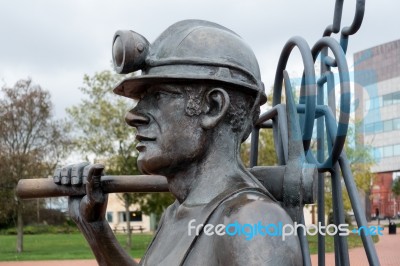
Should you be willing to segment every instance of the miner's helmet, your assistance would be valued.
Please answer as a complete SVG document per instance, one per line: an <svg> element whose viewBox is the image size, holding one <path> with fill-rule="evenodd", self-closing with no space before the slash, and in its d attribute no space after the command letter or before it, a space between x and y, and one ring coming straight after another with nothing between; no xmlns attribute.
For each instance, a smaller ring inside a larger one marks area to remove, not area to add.
<svg viewBox="0 0 400 266"><path fill-rule="evenodd" d="M251 48L234 32L220 25L211 22L200 20L186 20L175 23L166 30L151 44L141 35L132 31L117 31L113 39L113 61L115 70L122 75L139 70L143 71L139 75L127 78L118 84L114 90L116 94L131 98L138 99L147 86L152 84L188 81L212 82L231 86L248 93L255 93L261 105L267 101L257 60Z"/></svg>

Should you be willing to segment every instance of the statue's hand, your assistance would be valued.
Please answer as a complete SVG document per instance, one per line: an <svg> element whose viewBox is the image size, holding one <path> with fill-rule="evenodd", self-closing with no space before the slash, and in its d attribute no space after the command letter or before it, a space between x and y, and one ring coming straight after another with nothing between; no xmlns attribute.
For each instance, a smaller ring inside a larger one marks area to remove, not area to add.
<svg viewBox="0 0 400 266"><path fill-rule="evenodd" d="M104 220L106 211L108 195L102 192L100 177L104 174L104 166L100 164L78 163L80 164L75 164L66 166L61 169L57 169L54 175L54 182L61 185L70 186L85 186L86 196L69 197L69 209L70 217L78 224L90 223Z"/></svg>

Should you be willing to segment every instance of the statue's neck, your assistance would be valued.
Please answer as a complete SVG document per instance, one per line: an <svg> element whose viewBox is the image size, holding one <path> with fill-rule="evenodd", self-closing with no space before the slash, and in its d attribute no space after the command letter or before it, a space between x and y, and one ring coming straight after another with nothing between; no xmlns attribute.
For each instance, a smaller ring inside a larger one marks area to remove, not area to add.
<svg viewBox="0 0 400 266"><path fill-rule="evenodd" d="M216 196L224 191L234 182L248 182L246 171L240 160L239 146L232 143L235 140L231 140L218 142L227 144L222 145L217 142L203 156L201 160L197 160L186 167L182 170L167 177L170 191L177 199L180 203L184 203L190 205L205 204L209 202Z"/></svg>

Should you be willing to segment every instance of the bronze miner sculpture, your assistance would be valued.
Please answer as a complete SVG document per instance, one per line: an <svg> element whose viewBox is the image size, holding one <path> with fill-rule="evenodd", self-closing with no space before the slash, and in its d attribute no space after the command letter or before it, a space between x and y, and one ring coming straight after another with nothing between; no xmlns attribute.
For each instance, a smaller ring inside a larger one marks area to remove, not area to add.
<svg viewBox="0 0 400 266"><path fill-rule="evenodd" d="M292 223L291 219L262 185L242 164L239 151L240 145L248 136L259 116L259 107L266 99L257 61L252 51L238 35L224 27L210 22L198 20L185 20L172 25L151 45L140 35L131 31L120 31L115 34L113 47L114 61L118 72L126 73L142 69L142 75L124 80L114 90L117 94L138 100L137 106L127 113L126 122L137 130L138 167L143 174L162 175L167 178L169 191L176 197L176 202L165 211L156 234L141 262L142 265L291 265L303 264L297 237L291 236L285 241L278 237L255 237L250 241L243 236L213 235L198 234L188 231L188 225L210 224L214 225L235 223L246 224ZM133 261L119 245L105 217L107 198L98 184L103 168L98 165L81 165L72 166L72 172L87 172L86 196L70 197L69 206L71 215L88 241L100 265L135 265ZM62 172L61 184L69 186L73 177L64 182L65 176Z"/></svg>
<svg viewBox="0 0 400 266"><path fill-rule="evenodd" d="M332 188L334 223L338 225L344 223L344 211L341 192L344 181L359 227L368 226L357 195L357 191L343 147L349 122L350 102L349 73L345 57L349 37L358 31L363 20L365 0L357 0L355 16L351 25L340 30L343 0L336 0L333 23L325 29L323 36L311 49L302 37L291 38L284 47L279 60L274 85L272 108L260 116L260 106L267 101L257 61L251 49L239 36L227 28L211 22L199 20L186 20L173 24L151 44L142 36L132 31L118 31L113 38L113 59L115 70L122 74L142 70L141 75L125 79L113 89L115 93L138 101L137 105L125 115L127 124L137 129L138 166L143 175L131 176L104 176L104 165L81 163L56 170L53 180L43 179L20 180L16 190L20 198L68 196L70 214L86 238L100 265L137 265L118 243L105 217L107 193L126 192L154 192L169 191L176 197L176 201L163 214L156 233L139 265L311 265L304 224L303 205L318 202L318 223L325 225L324 207L325 171L330 173ZM259 129L272 128L274 132L274 143L278 160L278 166L257 166L258 142ZM294 101L290 79L285 69L290 53L296 47L300 50L304 67L298 105ZM335 265L349 265L346 235L335 235ZM363 231L361 236L370 265L380 265L371 237ZM250 168L246 169L241 161L239 153L240 145L252 132ZM325 234L318 233L318 265L325 265ZM340 115L336 119L335 80L332 70L337 68L340 88ZM282 238L273 225L292 226L294 222L300 225L291 233ZM316 132L319 148L315 159L310 147L314 124L317 118ZM314 65L319 54L321 58L320 77L316 78ZM286 104L281 104L282 87L285 91ZM330 35L341 32L339 43ZM325 134L327 139L328 152L323 151ZM325 87L328 95L328 105L325 104Z"/></svg>

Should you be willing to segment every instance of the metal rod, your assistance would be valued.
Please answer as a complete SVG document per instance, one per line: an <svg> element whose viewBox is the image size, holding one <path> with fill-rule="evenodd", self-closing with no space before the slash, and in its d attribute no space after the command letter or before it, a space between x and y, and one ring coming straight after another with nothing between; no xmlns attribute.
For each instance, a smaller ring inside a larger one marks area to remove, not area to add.
<svg viewBox="0 0 400 266"><path fill-rule="evenodd" d="M278 106L280 105L277 105L268 110L262 114L260 116L256 123L256 125L260 125L262 123L272 119L276 116L278 115Z"/></svg>
<svg viewBox="0 0 400 266"><path fill-rule="evenodd" d="M318 173L318 196L317 200L318 220L321 225L322 229L325 224L325 173ZM318 265L320 266L324 266L325 264L325 236L321 234L318 234Z"/></svg>
<svg viewBox="0 0 400 266"><path fill-rule="evenodd" d="M319 172L318 177L318 196L317 200L318 208L318 220L323 227L325 224L325 174ZM317 159L320 163L324 161L324 122L323 117L317 118ZM325 235L321 234L318 234L318 266L325 266ZM324 101L324 95L323 84L318 84L317 95L317 105L323 105Z"/></svg>
<svg viewBox="0 0 400 266"><path fill-rule="evenodd" d="M302 227L298 227L297 232L299 239L302 253L303 257L303 265L306 266L311 266L311 259L310 254L309 247L305 231ZM302 211L300 218L300 222L303 226L305 223L304 218L304 214Z"/></svg>
<svg viewBox="0 0 400 266"><path fill-rule="evenodd" d="M264 122L259 125L260 128L266 128L271 129L273 128L273 124L271 120Z"/></svg>
<svg viewBox="0 0 400 266"><path fill-rule="evenodd" d="M310 48L307 42L302 38L297 36L291 38L285 45L282 51L279 59L274 82L273 106L275 106L281 102L283 79L283 70L285 70L289 57L294 47L297 47L302 57L304 67L304 71L302 79L302 87L304 87L304 94L307 96L304 103L306 107L305 112L303 130L303 138L304 150L308 151L311 141L315 114L316 100L315 102L316 92L316 86L314 64L313 58L310 52Z"/></svg>
<svg viewBox="0 0 400 266"><path fill-rule="evenodd" d="M347 158L344 151L339 158L339 164L340 164L343 176L351 203L356 220L358 227L367 227L368 225L365 216L361 207L361 204L356 187ZM378 257L371 236L365 234L364 230L360 230L361 232L361 236L366 254L370 265L380 265Z"/></svg>
<svg viewBox="0 0 400 266"><path fill-rule="evenodd" d="M255 126L252 131L251 137L250 156L250 167L252 167L257 166L258 162L258 148L259 136L259 132L260 128L256 126Z"/></svg>
<svg viewBox="0 0 400 266"><path fill-rule="evenodd" d="M332 178L332 200L334 207L334 218L336 226L338 226L345 223L344 212L343 200L342 193L342 187L339 164L335 164L334 170L331 174ZM335 249L335 255L339 254L340 261L340 265L350 265L349 262L348 246L347 241L347 237L343 235L335 234L335 243L338 242L338 254Z"/></svg>

